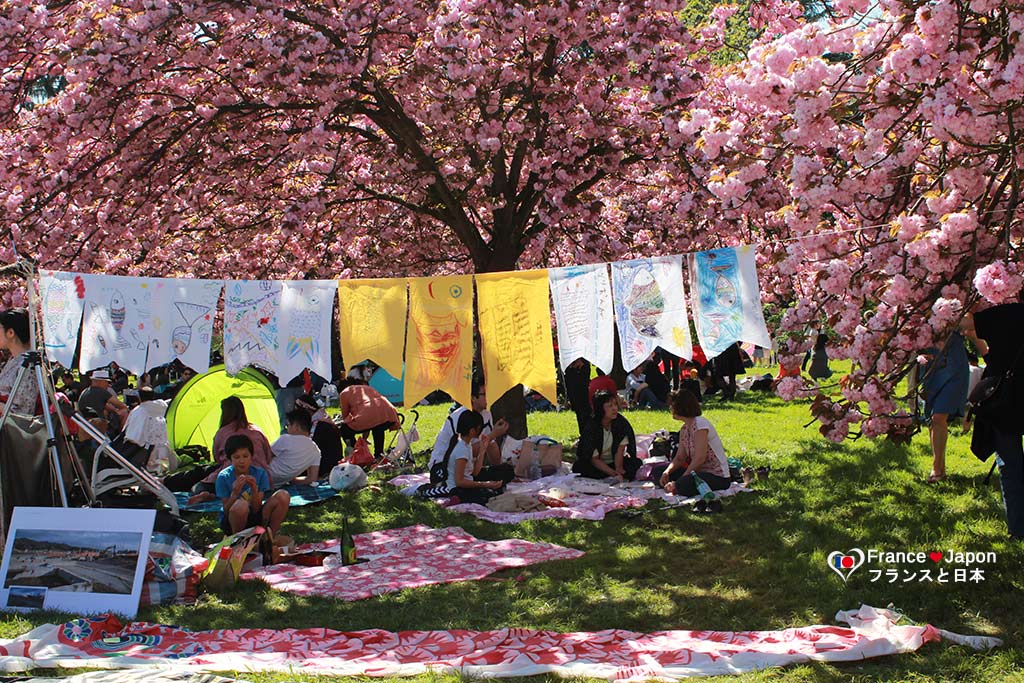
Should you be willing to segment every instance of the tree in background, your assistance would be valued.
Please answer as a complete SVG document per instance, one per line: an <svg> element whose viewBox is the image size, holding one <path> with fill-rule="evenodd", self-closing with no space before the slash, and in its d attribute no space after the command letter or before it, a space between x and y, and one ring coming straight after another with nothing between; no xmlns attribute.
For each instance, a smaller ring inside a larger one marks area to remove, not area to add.
<svg viewBox="0 0 1024 683"><path fill-rule="evenodd" d="M1016 297L1022 286L1019 121L1024 10L992 0L844 0L821 6L823 20L806 22L812 7L778 0L708 8L706 21L697 23L682 2L585 3L468 1L312 3L228 0L191 4L136 0L63 3L36 7L0 0L0 227L46 266L125 273L237 277L387 275L499 270L688 251L743 242L758 243L763 290L773 302L791 306L783 320L794 356L810 343L807 332L825 323L844 341L855 371L813 404L827 438L842 440L857 426L867 435L905 435L908 426L891 391L922 349L940 341L979 295L992 303ZM56 97L30 107L32 87L61 77L67 84ZM736 36L758 36L743 61L736 61ZM779 385L785 398L805 394L795 378Z"/></svg>

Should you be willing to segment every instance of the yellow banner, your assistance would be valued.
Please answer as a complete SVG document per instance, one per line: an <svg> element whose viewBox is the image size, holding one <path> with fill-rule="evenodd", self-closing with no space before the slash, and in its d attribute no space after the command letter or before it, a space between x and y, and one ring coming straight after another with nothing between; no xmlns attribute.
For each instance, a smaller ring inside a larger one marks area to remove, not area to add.
<svg viewBox="0 0 1024 683"><path fill-rule="evenodd" d="M472 275L409 278L409 322L406 339L406 372L404 388L404 406L413 406L436 388L442 390L463 406L470 406L473 357L473 302Z"/></svg>
<svg viewBox="0 0 1024 683"><path fill-rule="evenodd" d="M365 360L371 360L399 380L402 376L403 364L403 348L407 313L406 281L402 279L338 280L339 321L340 344L343 359L348 367Z"/></svg>
<svg viewBox="0 0 1024 683"><path fill-rule="evenodd" d="M556 375L553 349L548 274L546 270L476 274L478 312L484 370L488 399L493 402L514 386L521 383L539 392L554 404L557 404Z"/></svg>

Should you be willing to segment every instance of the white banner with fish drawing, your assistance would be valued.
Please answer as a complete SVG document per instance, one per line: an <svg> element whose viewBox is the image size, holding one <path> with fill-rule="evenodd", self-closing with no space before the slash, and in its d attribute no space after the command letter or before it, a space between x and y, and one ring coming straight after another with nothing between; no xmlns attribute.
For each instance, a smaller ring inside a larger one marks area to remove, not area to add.
<svg viewBox="0 0 1024 683"><path fill-rule="evenodd" d="M584 357L606 373L611 372L614 361L614 328L613 305L606 263L549 269L549 279L556 321L560 365L563 370L577 358Z"/></svg>
<svg viewBox="0 0 1024 683"><path fill-rule="evenodd" d="M82 275L85 287L81 350L79 368L82 373L107 366L113 361L126 370L137 375L145 373L148 347L153 336L152 315L157 279L103 275Z"/></svg>
<svg viewBox="0 0 1024 683"><path fill-rule="evenodd" d="M281 306L279 314L277 365L274 369L282 386L307 368L323 377L331 378L331 342L330 338L333 315L334 296L337 291L337 282L332 280L312 280L282 282Z"/></svg>
<svg viewBox="0 0 1024 683"><path fill-rule="evenodd" d="M146 367L151 368L177 360L201 374L209 368L214 319L223 286L223 280L203 280L161 279L155 283L154 306L152 317L153 333Z"/></svg>
<svg viewBox="0 0 1024 683"><path fill-rule="evenodd" d="M689 255L690 289L698 338L707 359L715 358L730 345L738 341L749 342L765 348L771 348L771 339L764 320L753 249L748 244L736 247L701 252Z"/></svg>
<svg viewBox="0 0 1024 683"><path fill-rule="evenodd" d="M641 365L658 346L685 359L692 359L692 345L683 288L682 257L677 255L612 263L612 277L617 327L619 336L623 367L629 371Z"/></svg>
<svg viewBox="0 0 1024 683"><path fill-rule="evenodd" d="M249 364L272 372L276 366L278 338L278 320L282 290L282 282L273 280L243 281L234 280L226 282L224 324L224 358L227 375L234 376Z"/></svg>
<svg viewBox="0 0 1024 683"><path fill-rule="evenodd" d="M82 321L85 291L83 275L76 273L40 270L39 289L41 301L41 312L43 344L48 358L67 368L71 367Z"/></svg>

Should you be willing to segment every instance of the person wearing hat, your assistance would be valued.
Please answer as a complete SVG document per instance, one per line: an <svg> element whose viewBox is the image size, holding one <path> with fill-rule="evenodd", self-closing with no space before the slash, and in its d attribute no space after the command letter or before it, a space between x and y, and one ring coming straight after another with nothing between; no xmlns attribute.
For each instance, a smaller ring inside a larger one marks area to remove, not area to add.
<svg viewBox="0 0 1024 683"><path fill-rule="evenodd" d="M110 387L112 377L107 369L100 369L92 372L90 376L90 386L82 392L77 404L78 410L84 414L91 413L111 422L116 417L118 429L126 420L129 410Z"/></svg>

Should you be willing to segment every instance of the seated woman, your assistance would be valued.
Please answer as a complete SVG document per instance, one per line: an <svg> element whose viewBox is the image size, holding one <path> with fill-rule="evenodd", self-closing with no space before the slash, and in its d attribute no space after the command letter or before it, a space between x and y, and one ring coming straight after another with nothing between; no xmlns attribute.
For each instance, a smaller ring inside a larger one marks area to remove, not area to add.
<svg viewBox="0 0 1024 683"><path fill-rule="evenodd" d="M29 351L30 327L28 312L23 307L0 312L0 348L9 351L11 357L0 372L0 412L8 402L14 412L29 415L38 414L39 391L35 375L27 370L24 375L15 395L11 395L14 383L23 364L25 354Z"/></svg>
<svg viewBox="0 0 1024 683"><path fill-rule="evenodd" d="M623 480L633 480L642 463L636 455L636 440L634 430L626 418L620 414L617 394L606 391L597 391L593 399L595 416L587 423L581 435L577 449L577 458L572 471L584 477L599 479L610 477L618 477Z"/></svg>
<svg viewBox="0 0 1024 683"><path fill-rule="evenodd" d="M216 499L216 480L221 471L232 464L229 455L225 450L228 439L233 436L242 435L247 436L253 446L251 450L252 464L267 471L273 457L270 444L267 438L257 426L249 422L241 399L236 396L228 396L221 401L221 411L220 428L215 434L213 444L213 453L215 464L211 472L193 488L194 494L189 500L190 504Z"/></svg>
<svg viewBox="0 0 1024 683"><path fill-rule="evenodd" d="M682 421L683 425L679 432L679 446L674 458L659 480L660 485L669 493L687 497L697 496L696 482L691 474L695 473L713 490L725 490L731 485L728 463L722 443L713 425L701 415L701 405L695 395L686 390L680 390L670 396L670 408L674 418Z"/></svg>

